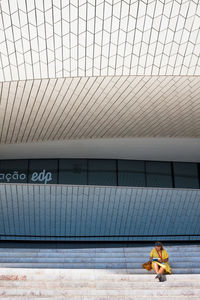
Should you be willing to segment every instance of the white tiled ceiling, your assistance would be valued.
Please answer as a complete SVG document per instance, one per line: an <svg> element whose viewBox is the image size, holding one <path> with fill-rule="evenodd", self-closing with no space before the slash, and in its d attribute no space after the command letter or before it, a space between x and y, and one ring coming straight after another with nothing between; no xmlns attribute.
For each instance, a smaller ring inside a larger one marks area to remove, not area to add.
<svg viewBox="0 0 200 300"><path fill-rule="evenodd" d="M22 0L0 0L0 144L77 139L151 137L185 137L200 138L200 1L182 0L153 0L149 1L143 0L36 0L32 1Z"/></svg>
<svg viewBox="0 0 200 300"><path fill-rule="evenodd" d="M83 0L11 0L0 0L0 81L6 81L49 78L126 75L200 75L200 0L194 0ZM40 82L36 81L33 85L35 89ZM42 86L46 85L47 81L43 81ZM55 84L61 84L63 79ZM27 85L32 84L30 81Z"/></svg>
<svg viewBox="0 0 200 300"><path fill-rule="evenodd" d="M1 104L0 109L0 144L8 143L33 142L40 141L97 138L158 137L187 137L200 138L200 76L109 76L98 77L84 77L17 81L0 83Z"/></svg>

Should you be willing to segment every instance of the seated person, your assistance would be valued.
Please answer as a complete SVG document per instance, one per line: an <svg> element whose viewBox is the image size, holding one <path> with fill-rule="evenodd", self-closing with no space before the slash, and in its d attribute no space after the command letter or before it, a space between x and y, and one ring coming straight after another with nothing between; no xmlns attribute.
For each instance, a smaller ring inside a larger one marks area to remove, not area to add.
<svg viewBox="0 0 200 300"><path fill-rule="evenodd" d="M164 273L165 272L169 274L171 274L171 270L170 266L168 262L168 255L167 251L163 248L163 244L160 242L156 242L155 244L155 248L151 251L150 256L150 260L152 263L152 267L157 275L158 276L154 277L160 281L164 281L163 275Z"/></svg>

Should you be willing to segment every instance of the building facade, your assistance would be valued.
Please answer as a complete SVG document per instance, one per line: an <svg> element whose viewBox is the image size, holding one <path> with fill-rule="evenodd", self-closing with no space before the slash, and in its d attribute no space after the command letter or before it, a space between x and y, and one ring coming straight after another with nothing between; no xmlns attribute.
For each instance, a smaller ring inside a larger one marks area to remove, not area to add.
<svg viewBox="0 0 200 300"><path fill-rule="evenodd" d="M38 1L14 0L1 0L0 5L0 240L98 240L102 241L175 240L200 240L200 70L200 1L177 1L81 0L77 1L53 0Z"/></svg>

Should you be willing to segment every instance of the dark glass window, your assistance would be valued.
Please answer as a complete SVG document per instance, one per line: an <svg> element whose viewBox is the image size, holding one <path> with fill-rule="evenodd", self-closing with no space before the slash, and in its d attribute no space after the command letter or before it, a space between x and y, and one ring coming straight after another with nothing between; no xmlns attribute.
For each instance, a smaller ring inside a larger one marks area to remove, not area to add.
<svg viewBox="0 0 200 300"><path fill-rule="evenodd" d="M30 160L29 163L29 172L28 181L29 183L33 183L50 184L57 183L58 171L58 160L48 159L46 160Z"/></svg>
<svg viewBox="0 0 200 300"><path fill-rule="evenodd" d="M28 171L28 160L1 160L0 163L0 182L9 183L27 183Z"/></svg>
<svg viewBox="0 0 200 300"><path fill-rule="evenodd" d="M198 168L196 163L192 163L176 162L177 163L173 163L174 173L174 177L175 187L186 188L199 188L198 173Z"/></svg>
<svg viewBox="0 0 200 300"><path fill-rule="evenodd" d="M121 186L145 186L145 168L144 161L123 160L122 160L118 160L118 185Z"/></svg>
<svg viewBox="0 0 200 300"><path fill-rule="evenodd" d="M199 189L199 184L198 163L178 162L161 162L153 161L101 159L41 159L21 160L14 159L10 160L0 160L0 183L28 183L54 184L61 183L59 184L94 185L120 186L163 187L190 188Z"/></svg>
<svg viewBox="0 0 200 300"><path fill-rule="evenodd" d="M116 161L114 160L95 160L89 159L88 162L88 184L91 185L107 185L114 186L117 184L116 179Z"/></svg>
<svg viewBox="0 0 200 300"><path fill-rule="evenodd" d="M172 181L171 167L171 163L167 162L161 162L147 161L146 164L146 170L147 186L150 187L169 187L169 188L173 186Z"/></svg>
<svg viewBox="0 0 200 300"><path fill-rule="evenodd" d="M59 162L59 183L62 184L75 184L86 185L87 183L87 160L83 159L61 159Z"/></svg>

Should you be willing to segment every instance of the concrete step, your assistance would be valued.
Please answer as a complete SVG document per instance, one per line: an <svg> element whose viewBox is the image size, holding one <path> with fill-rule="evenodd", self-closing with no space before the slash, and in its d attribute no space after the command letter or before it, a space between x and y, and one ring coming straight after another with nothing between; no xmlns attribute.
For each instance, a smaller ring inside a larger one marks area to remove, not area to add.
<svg viewBox="0 0 200 300"><path fill-rule="evenodd" d="M142 252L151 251L153 247L153 244L152 246L145 247L147 246L141 247L130 247L110 248L93 248L69 249L51 249L31 248L0 248L0 252L14 252L12 251L21 252L33 252L31 253L38 252L53 252L51 251L58 252L64 252L79 253L84 252L82 253L87 253L91 252L94 253L101 252L99 253L106 252L110 252L114 253L114 252L118 253L125 252L138 252L138 251ZM189 245L185 246L179 245L181 246L167 246L165 247L167 251L171 251L172 250L176 252L176 251L180 251L181 248L184 252L186 251L190 252L191 250L194 252L200 252L200 245Z"/></svg>
<svg viewBox="0 0 200 300"><path fill-rule="evenodd" d="M108 280L108 279L124 281L136 281L140 282L143 281L150 282L154 282L155 273L151 272L148 272L145 270L144 274L136 274L130 269L66 269L33 269L23 268L19 269L13 268L1 268L0 273L0 280L23 281L29 280L30 281L41 281L45 280L52 281L61 280L59 281L66 280ZM192 275L194 274L180 274L178 275L172 274L167 276L166 274L167 282L173 282L178 281L182 282L191 280L192 281L200 281L200 274Z"/></svg>
<svg viewBox="0 0 200 300"><path fill-rule="evenodd" d="M73 269L69 270L55 269L1 269L0 276L0 298L7 299L62 299L83 299L90 300L88 299L126 300L163 299L169 300L190 299L199 299L200 291L200 275L193 275L189 274L185 275L166 275L166 282L155 282L155 274L146 273L145 275L132 274L131 270L123 269L118 269L114 270L108 269L100 269L83 270Z"/></svg>
<svg viewBox="0 0 200 300"><path fill-rule="evenodd" d="M22 254L29 255L76 255L103 255L112 254L117 256L122 255L145 255L150 253L153 248L145 250L139 250L133 249L130 251L126 251L126 248L122 251L107 251L101 250L103 251L82 251L80 248L80 251L58 251L55 249L50 250L52 251L31 251L31 249L27 249L26 251L20 251L17 249L13 249L13 251L7 251L7 249L3 250L5 251L0 251L0 256L4 255L5 252L7 256L8 255L12 255L13 254L18 255ZM189 249L187 250L180 248L177 250L170 250L166 249L169 254L172 254L177 256L181 254L179 253L184 253L184 255L194 255L198 256L200 253L200 248L199 250Z"/></svg>
<svg viewBox="0 0 200 300"><path fill-rule="evenodd" d="M54 253L42 255L38 255L24 254L22 253L17 255L14 253L10 255L4 252L4 255L0 255L0 262L7 261L13 261L13 259L20 262L22 258L25 261L55 261L53 262L59 261L78 262L78 261L85 262L126 262L124 261L133 262L144 262L149 260L150 252L143 255L139 253L135 254L130 254L122 253L121 255L117 255L110 253L105 255L105 254L98 255L94 253L93 255L89 255L75 254L71 255L65 254L63 255ZM187 254L181 252L177 255L172 253L168 253L170 262L196 262L200 261L200 253L198 254L191 253L187 255Z"/></svg>
<svg viewBox="0 0 200 300"><path fill-rule="evenodd" d="M59 258L51 257L39 257L35 258L31 257L7 257L3 258L0 258L0 265L5 264L11 264L15 263L20 264L20 263L25 264L31 264L33 263L37 264L41 263L42 264L58 264L62 263L65 265L69 264L70 266L73 262L73 264L77 264L84 265L86 268L89 264L90 266L94 264L96 265L99 264L103 266L105 263L105 267L107 264L112 265L116 265L127 264L128 266L126 267L136 268L141 266L147 259L125 257L113 258L114 257L108 258L110 257L104 258L86 258L88 257L80 258L69 258L57 257ZM198 258L191 258L187 259L184 257L182 258L171 258L170 261L170 265L174 268L185 268L183 267L189 268L187 267L196 268L200 268L200 259Z"/></svg>
<svg viewBox="0 0 200 300"><path fill-rule="evenodd" d="M200 283L198 280L176 281L169 281L158 283L153 279L146 281L135 281L126 279L122 280L117 278L113 279L111 276L109 281L104 279L98 280L92 279L88 280L87 278L80 280L76 279L72 280L56 280L52 281L52 280L39 281L23 280L19 281L15 280L12 281L12 288L16 288L20 287L27 288L31 287L44 288L52 289L59 288L73 289L80 288L96 288L101 289L106 287L108 289L123 289L130 288L128 289L135 288L140 289L147 288L151 289L152 288L158 289L169 288L169 289L174 288L178 288L182 287L183 289L187 289L188 287L192 288L196 288L200 289ZM0 280L0 288L11 287L11 282L8 280Z"/></svg>
<svg viewBox="0 0 200 300"><path fill-rule="evenodd" d="M0 263L9 262L63 262L68 263L72 262L77 263L143 263L149 260L149 256L148 254L143 256L125 255L117 256L110 254L111 255L101 256L95 255L91 256L83 255L85 256L77 255L73 256L69 255L60 255L56 256L52 255L37 256L25 255L19 255L15 256L14 254L8 256L5 254L4 256L0 256ZM169 254L169 260L170 264L183 263L185 262L190 263L200 263L200 256L186 256L183 254L180 256L174 256Z"/></svg>
<svg viewBox="0 0 200 300"><path fill-rule="evenodd" d="M39 288L35 289L35 287L29 287L28 289L11 287L9 289L8 287L5 289L0 289L0 297L22 296L41 297L54 297L55 300L60 296L65 297L76 296L80 297L93 296L98 296L117 297L121 296L128 297L135 296L140 296L144 297L145 296L149 299L148 297L158 296L162 297L167 295L168 297L185 296L191 297L192 296L200 296L200 288L187 288L183 289L182 287L178 288L170 289L161 289L160 287L157 289L138 289L134 288L118 289L112 289L104 287L98 289L97 287L93 288L83 288L79 287L75 289L58 288L56 289Z"/></svg>
<svg viewBox="0 0 200 300"><path fill-rule="evenodd" d="M3 268L46 268L61 269L65 268L70 269L109 269L130 269L135 270L134 272L142 273L147 271L142 269L142 264L148 260L150 251L149 252L145 251L151 247L125 247L123 248L110 248L66 249L34 249L14 248L12 253L10 248L0 248L0 267ZM187 272L198 274L200 267L200 245L189 245L187 246L170 246L169 256L170 264L174 273L177 274L181 272L185 273ZM137 250L141 249L141 253Z"/></svg>
<svg viewBox="0 0 200 300"><path fill-rule="evenodd" d="M81 296L69 296L68 295L67 300L139 300L147 300L147 296L135 296L131 295L129 298L129 296L123 297L125 296L113 296L115 297L109 296L111 297L105 296L100 296L102 297L96 296L85 296L87 297ZM199 296L189 296L191 297L180 295L182 296L177 296L172 298L171 296L162 296L162 298L159 296L148 296L148 300L186 300L195 299L199 300ZM22 300L26 299L33 300L38 299L42 300L53 299L50 297L43 297L19 296L21 297L15 296L17 297L13 296L11 297L7 297L4 299L9 300L14 300L12 299ZM57 296L56 299L57 300L61 299L63 300L67 299L61 296Z"/></svg>
<svg viewBox="0 0 200 300"><path fill-rule="evenodd" d="M80 253L84 255L85 254L94 254L92 253L99 254L103 254L112 253L116 255L124 253L130 254L128 253L139 253L143 254L148 253L154 248L152 247L148 249L129 248L131 249L123 248L119 248L115 249L112 248L107 250L103 248L95 249L94 248L92 252L91 249L40 249L29 249L23 249L13 248L11 252L9 247L9 249L5 248L5 249L0 248L0 254L5 253L5 252L9 254L13 253L22 253L39 254L53 253L62 254L78 254ZM190 247L186 249L179 247L178 249L172 249L174 248L169 249L167 247L166 249L169 253L173 253L175 254L180 251L186 253L191 253L189 252L196 253L200 253L200 248L192 248Z"/></svg>
<svg viewBox="0 0 200 300"><path fill-rule="evenodd" d="M12 251L14 252L1 252L0 255L0 259L6 257L34 257L32 258L39 257L53 257L57 258L61 257L72 258L108 258L108 253L67 253L51 252L43 253L39 252L35 253L27 252L16 252ZM127 257L141 259L149 257L150 252L141 253L139 252L130 253L132 252L125 253L127 252L123 252L121 253L109 253L109 257L116 258ZM184 254L184 255L187 259L194 258L198 258L200 257L200 253L198 252L187 252L189 253L183 252L178 252L180 253L175 252L171 252L167 251L171 259L176 258L176 259L180 258L180 254Z"/></svg>
<svg viewBox="0 0 200 300"><path fill-rule="evenodd" d="M148 260L149 254L153 247L110 248L80 249L21 249L17 248L13 249L0 249L0 298L5 299L57 299L82 299L101 300L105 299L110 300L145 300L158 300L200 299L200 247L197 245L190 245L186 247L178 246L167 248L170 258L170 263L173 273L172 275L166 275L166 282L155 282L155 275L153 271L149 272L142 268L142 263Z"/></svg>
<svg viewBox="0 0 200 300"><path fill-rule="evenodd" d="M98 263L112 263L119 264L117 263L136 264L141 265L149 259L148 257L143 258L127 257L116 257L118 258L112 257L106 257L102 258L94 257L90 258L86 257L76 257L74 258L68 257L18 257L4 257L0 258L0 264L5 263L83 263L87 264ZM200 259L197 257L193 257L195 258L189 257L190 258L182 257L184 258L178 257L179 258L172 257L169 261L171 266L175 267L185 266L200 267Z"/></svg>
<svg viewBox="0 0 200 300"><path fill-rule="evenodd" d="M173 274L200 274L200 268L174 268L176 269L172 269ZM137 269L127 268L127 272L129 272L129 269L132 274L145 274L145 272L149 272L143 269ZM153 271L149 271L152 272L153 274Z"/></svg>
<svg viewBox="0 0 200 300"><path fill-rule="evenodd" d="M111 263L103 264L98 263L96 264L84 264L76 263L78 264L72 263L73 264L57 263L54 264L50 263L0 263L0 268L37 268L68 269L94 269L92 268L99 269L106 269L104 268L111 269L123 269L131 270L132 273L137 274L144 274L147 272L144 268L143 270L141 265L122 264L124 263L118 264L109 264ZM200 274L200 268L198 267L187 267L187 269L184 265L184 268L173 268L172 266L172 270L174 274Z"/></svg>

